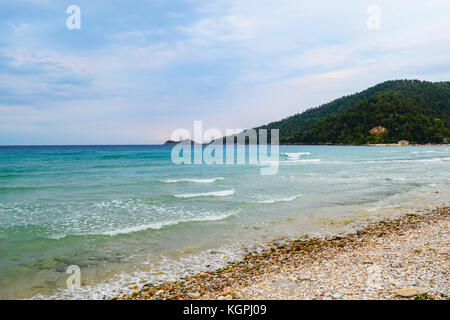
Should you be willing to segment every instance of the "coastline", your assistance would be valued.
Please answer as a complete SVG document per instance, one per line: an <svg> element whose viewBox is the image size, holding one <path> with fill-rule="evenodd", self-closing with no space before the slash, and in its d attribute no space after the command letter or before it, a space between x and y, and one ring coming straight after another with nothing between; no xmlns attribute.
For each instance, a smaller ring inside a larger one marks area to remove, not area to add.
<svg viewBox="0 0 450 320"><path fill-rule="evenodd" d="M406 214L398 218L386 219L361 228L355 233L323 239L315 238L271 242L263 252L248 252L243 260L230 262L226 267L185 277L177 281L171 281L160 284L146 283L145 279L140 281L144 284L140 290L137 286L130 286L136 291L112 298L127 300L135 299L146 300L179 299L320 299L449 299L450 291L448 272L449 260L448 245L450 237L448 230L450 207L443 207L421 213Z"/></svg>

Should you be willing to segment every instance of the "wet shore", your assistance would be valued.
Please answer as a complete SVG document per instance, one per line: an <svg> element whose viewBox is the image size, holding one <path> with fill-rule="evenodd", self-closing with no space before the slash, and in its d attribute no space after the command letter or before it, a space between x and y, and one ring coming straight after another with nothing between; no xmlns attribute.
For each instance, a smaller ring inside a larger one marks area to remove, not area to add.
<svg viewBox="0 0 450 320"><path fill-rule="evenodd" d="M416 299L448 299L450 289L448 272L450 264L449 245L450 236L448 228L450 220L450 207L443 207L428 211L404 215L398 218L382 220L359 229L354 233L322 239L304 237L294 241L277 241L269 243L263 252L248 252L243 260L231 262L225 267L209 272L203 272L174 281L157 284L147 283L144 278L139 285L131 286L132 293L115 297L114 299L221 299Z"/></svg>

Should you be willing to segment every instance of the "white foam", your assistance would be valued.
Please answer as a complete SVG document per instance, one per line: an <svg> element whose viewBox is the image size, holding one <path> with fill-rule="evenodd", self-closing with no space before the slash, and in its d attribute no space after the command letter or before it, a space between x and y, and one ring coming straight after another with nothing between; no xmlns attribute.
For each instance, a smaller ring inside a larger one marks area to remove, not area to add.
<svg viewBox="0 0 450 320"><path fill-rule="evenodd" d="M179 280L185 276L194 274L200 272L215 270L226 266L229 261L235 261L244 257L246 252L245 247L239 243L235 244L227 244L213 250L207 250L185 255L179 258L168 257L164 255L161 256L161 263L154 265L151 261L143 262L142 265L149 265L150 269L127 272L125 271L115 275L106 281L91 285L84 285L76 289L58 289L55 293L47 295L39 293L30 298L34 300L57 300L62 298L66 300L101 300L107 298L111 298L125 294L131 294L136 288L130 289L131 284L138 286L138 290L144 287L145 283L141 283L141 280L146 279L151 283L155 284L167 281ZM247 245L251 248L251 243Z"/></svg>
<svg viewBox="0 0 450 320"><path fill-rule="evenodd" d="M301 164L316 163L320 163L321 161L321 159L294 159L286 161L281 161L280 164L286 165Z"/></svg>
<svg viewBox="0 0 450 320"><path fill-rule="evenodd" d="M174 196L178 198L186 198L203 197L207 197L211 196L218 197L222 197L229 196L235 193L235 190L233 189L229 189L231 190L215 191L202 193L182 194L175 194Z"/></svg>
<svg viewBox="0 0 450 320"><path fill-rule="evenodd" d="M432 158L428 159L422 159L404 160L395 160L391 162L417 162L421 163L438 162L442 162L443 159L441 158Z"/></svg>
<svg viewBox="0 0 450 320"><path fill-rule="evenodd" d="M281 153L284 155L289 159L287 160L298 159L302 156L305 155L311 155L311 153L309 152L300 152L296 153Z"/></svg>
<svg viewBox="0 0 450 320"><path fill-rule="evenodd" d="M294 200L304 195L300 194L299 194L290 197L280 198L271 198L255 201L255 203L268 204L273 204L279 202L289 202Z"/></svg>
<svg viewBox="0 0 450 320"><path fill-rule="evenodd" d="M429 153L434 153L438 152L440 153L448 151L446 150L426 150L422 151L413 151L412 154L416 154Z"/></svg>
<svg viewBox="0 0 450 320"><path fill-rule="evenodd" d="M450 158L448 157L441 157L443 158L439 158L417 159L401 159L379 160L368 160L360 161L362 160L356 161L324 161L321 163L326 164L373 164L394 163L438 163L444 161L450 160ZM309 160L298 160L301 161L306 162ZM292 162L294 161L290 161L288 162ZM315 159L310 159L313 160Z"/></svg>
<svg viewBox="0 0 450 320"><path fill-rule="evenodd" d="M149 229L153 229L158 230L166 226L189 222L210 222L223 220L229 217L234 215L240 211L238 210L234 210L226 213L194 218L192 219L183 219L171 221L167 221L137 226L119 229L111 231L104 232L99 234L113 236L120 234L127 234L141 231Z"/></svg>
<svg viewBox="0 0 450 320"><path fill-rule="evenodd" d="M224 180L224 178L222 177L219 177L215 178L202 179L198 178L192 178L174 179L170 179L160 180L161 182L168 183L188 182L199 183L213 183L220 180Z"/></svg>

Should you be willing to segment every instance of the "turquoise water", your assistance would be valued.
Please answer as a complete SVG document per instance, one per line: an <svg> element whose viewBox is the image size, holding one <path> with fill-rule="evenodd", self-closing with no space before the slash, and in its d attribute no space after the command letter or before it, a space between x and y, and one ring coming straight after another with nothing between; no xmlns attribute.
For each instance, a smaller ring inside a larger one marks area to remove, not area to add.
<svg viewBox="0 0 450 320"><path fill-rule="evenodd" d="M294 236L300 233L313 233L354 224L381 215L392 215L409 210L436 205L448 204L450 181L450 148L445 146L411 147L280 146L280 168L277 175L261 176L259 165L173 165L170 158L171 147L155 146L110 146L56 147L0 147L0 298L44 298L69 297L102 298L142 277L156 281L168 279L203 268L212 268L238 256L243 245L277 237ZM66 290L67 268L71 265L79 265L82 277L82 289Z"/></svg>

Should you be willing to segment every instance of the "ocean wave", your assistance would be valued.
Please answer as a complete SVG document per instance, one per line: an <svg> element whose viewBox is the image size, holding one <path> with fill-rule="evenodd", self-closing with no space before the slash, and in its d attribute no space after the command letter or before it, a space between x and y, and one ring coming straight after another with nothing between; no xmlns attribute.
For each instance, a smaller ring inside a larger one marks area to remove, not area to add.
<svg viewBox="0 0 450 320"><path fill-rule="evenodd" d="M165 227L173 226L184 223L207 222L212 222L217 221L224 220L240 212L240 209L229 211L222 213L210 213L203 216L197 217L185 218L169 220L151 223L144 224L135 226L125 227L112 230L104 231L96 231L85 233L79 233L57 234L36 237L39 239L57 240L64 239L68 237L75 237L79 236L83 237L88 236L114 236L122 234L129 234L142 231L148 230L150 229L155 230L159 230Z"/></svg>
<svg viewBox="0 0 450 320"><path fill-rule="evenodd" d="M235 190L233 189L229 189L231 190L215 191L202 193L182 194L175 194L174 196L178 198L186 198L203 197L207 197L211 196L218 197L222 197L229 196L235 193Z"/></svg>
<svg viewBox="0 0 450 320"><path fill-rule="evenodd" d="M413 151L412 154L429 153L435 153L435 151L431 150L427 150L429 151Z"/></svg>
<svg viewBox="0 0 450 320"><path fill-rule="evenodd" d="M399 160L395 160L391 162L419 162L423 163L434 162L442 162L443 158L430 158L428 159L415 159Z"/></svg>
<svg viewBox="0 0 450 320"><path fill-rule="evenodd" d="M320 163L325 164L374 164L397 163L437 163L450 160L450 157L442 157L440 158L435 158L413 159L400 159L378 160L368 160L346 161L323 161ZM298 160L301 162L306 162L309 160ZM285 162L287 163L289 162L287 161ZM288 161L290 162L294 162L292 161ZM315 159L310 159L313 160Z"/></svg>
<svg viewBox="0 0 450 320"><path fill-rule="evenodd" d="M289 202L294 200L302 196L303 196L303 194L294 195L294 196L279 198L270 198L259 200L257 200L251 203L266 204L274 204L278 202Z"/></svg>
<svg viewBox="0 0 450 320"><path fill-rule="evenodd" d="M32 191L47 188L51 188L55 186L41 186L37 187L29 186L31 187L21 186L17 186L15 187L0 187L0 192L7 192L26 191Z"/></svg>
<svg viewBox="0 0 450 320"><path fill-rule="evenodd" d="M97 235L104 235L113 236L121 234L128 234L132 233L146 230L150 229L157 230L161 229L164 227L176 225L183 223L196 222L211 222L223 220L236 214L240 211L239 210L235 210L221 214L213 215L201 217L197 217L190 219L184 219L167 221L141 225L132 227L128 227L111 231L108 231L96 234Z"/></svg>
<svg viewBox="0 0 450 320"><path fill-rule="evenodd" d="M434 162L438 163L446 160L446 157L436 157L435 158L431 158L411 159L396 159L386 160L370 161L366 161L366 163L427 163Z"/></svg>
<svg viewBox="0 0 450 320"><path fill-rule="evenodd" d="M218 177L216 178L208 178L204 179L196 178L192 178L174 179L168 179L160 180L161 182L168 183L188 182L199 183L213 183L220 180L224 180L224 178L222 177Z"/></svg>
<svg viewBox="0 0 450 320"><path fill-rule="evenodd" d="M280 153L283 155L287 157L287 159L299 159L301 156L306 155L311 155L311 153L309 152L303 152L291 153L283 152L285 153Z"/></svg>
<svg viewBox="0 0 450 320"><path fill-rule="evenodd" d="M280 164L290 165L297 164L301 164L316 163L320 163L321 161L321 159L291 159L293 160L284 161L280 161Z"/></svg>

